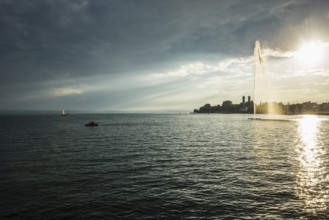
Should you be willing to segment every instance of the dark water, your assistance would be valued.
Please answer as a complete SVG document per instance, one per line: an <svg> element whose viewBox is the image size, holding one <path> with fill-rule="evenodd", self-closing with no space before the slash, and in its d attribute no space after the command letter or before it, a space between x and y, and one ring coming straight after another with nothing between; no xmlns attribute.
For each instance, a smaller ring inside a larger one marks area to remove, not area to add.
<svg viewBox="0 0 329 220"><path fill-rule="evenodd" d="M326 219L329 214L329 121L322 118L308 116L288 122L259 121L247 120L247 115L191 115L114 114L110 115L73 115L62 117L56 115L28 116L0 116L0 219L231 219L279 219L283 218ZM97 121L100 126L93 128L83 126L91 120Z"/></svg>

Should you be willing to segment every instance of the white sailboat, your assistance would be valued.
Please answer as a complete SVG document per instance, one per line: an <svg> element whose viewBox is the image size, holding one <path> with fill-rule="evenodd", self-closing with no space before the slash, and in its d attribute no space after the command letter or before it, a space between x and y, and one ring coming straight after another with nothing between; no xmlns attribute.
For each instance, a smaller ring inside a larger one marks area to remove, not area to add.
<svg viewBox="0 0 329 220"><path fill-rule="evenodd" d="M66 116L67 115L64 110L63 108L61 115L62 116Z"/></svg>

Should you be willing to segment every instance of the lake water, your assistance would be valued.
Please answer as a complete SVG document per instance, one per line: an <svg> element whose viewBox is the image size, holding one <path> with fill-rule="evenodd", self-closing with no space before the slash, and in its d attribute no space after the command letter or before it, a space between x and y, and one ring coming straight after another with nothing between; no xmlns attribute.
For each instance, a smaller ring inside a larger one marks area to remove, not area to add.
<svg viewBox="0 0 329 220"><path fill-rule="evenodd" d="M290 121L266 121L248 120L248 115L195 114L189 115L151 114L90 114L61 117L56 115L0 116L0 219L224 219L228 218L251 219L309 218L326 219L329 214L329 122L328 117L302 116ZM83 125L92 120L99 122L99 127L87 127Z"/></svg>

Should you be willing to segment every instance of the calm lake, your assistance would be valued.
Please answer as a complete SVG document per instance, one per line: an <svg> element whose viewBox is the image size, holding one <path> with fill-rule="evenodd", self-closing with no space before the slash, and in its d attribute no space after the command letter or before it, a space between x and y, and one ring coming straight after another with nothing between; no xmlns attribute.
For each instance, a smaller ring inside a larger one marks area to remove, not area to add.
<svg viewBox="0 0 329 220"><path fill-rule="evenodd" d="M0 116L0 219L223 219L227 218L252 219L308 218L325 219L329 214L329 116L301 116L289 117L290 121L269 121L247 120L250 115L196 114L178 115L168 114L82 114L63 117L55 115ZM83 125L92 120L99 123L99 127L87 127Z"/></svg>

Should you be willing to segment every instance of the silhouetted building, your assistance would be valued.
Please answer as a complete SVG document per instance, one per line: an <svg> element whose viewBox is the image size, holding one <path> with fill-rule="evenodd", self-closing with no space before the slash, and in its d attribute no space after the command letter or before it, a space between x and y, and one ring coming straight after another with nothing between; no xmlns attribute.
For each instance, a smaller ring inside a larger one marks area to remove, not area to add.
<svg viewBox="0 0 329 220"><path fill-rule="evenodd" d="M252 101L251 103L251 98L252 97L248 96L248 101L246 102L245 100L245 96L242 96L242 103L240 103L240 105L239 112L244 113L252 113L253 105Z"/></svg>
<svg viewBox="0 0 329 220"><path fill-rule="evenodd" d="M228 101L225 101L223 102L222 107L228 107L232 105L232 101L226 100Z"/></svg>
<svg viewBox="0 0 329 220"><path fill-rule="evenodd" d="M325 103L323 103L319 105L319 111L322 112L329 112L329 102Z"/></svg>

